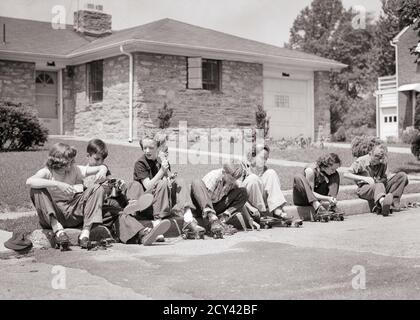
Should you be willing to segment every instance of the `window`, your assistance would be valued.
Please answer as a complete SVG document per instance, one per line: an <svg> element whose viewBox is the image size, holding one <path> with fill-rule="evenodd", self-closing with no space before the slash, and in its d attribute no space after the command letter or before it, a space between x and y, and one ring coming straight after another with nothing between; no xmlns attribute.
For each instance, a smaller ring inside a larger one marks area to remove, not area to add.
<svg viewBox="0 0 420 320"><path fill-rule="evenodd" d="M394 122L397 122L397 116L394 116Z"/></svg>
<svg viewBox="0 0 420 320"><path fill-rule="evenodd" d="M290 108L289 96L283 95L275 95L275 107L278 108Z"/></svg>
<svg viewBox="0 0 420 320"><path fill-rule="evenodd" d="M384 117L385 123L389 122L388 121L388 117Z"/></svg>
<svg viewBox="0 0 420 320"><path fill-rule="evenodd" d="M187 89L201 89L213 91L221 91L221 61L217 60L203 59L200 57L187 57L188 73Z"/></svg>
<svg viewBox="0 0 420 320"><path fill-rule="evenodd" d="M87 64L88 82L88 93L89 99L91 103L97 102L101 102L103 99L103 60L97 60L99 61L94 61Z"/></svg>
<svg viewBox="0 0 420 320"><path fill-rule="evenodd" d="M42 72L37 76L36 81L36 83L39 84L45 84L43 85L50 84L54 84L54 80L51 77L51 76L44 72Z"/></svg>
<svg viewBox="0 0 420 320"><path fill-rule="evenodd" d="M220 61L216 60L203 59L202 62L202 77L203 89L206 90L220 90Z"/></svg>

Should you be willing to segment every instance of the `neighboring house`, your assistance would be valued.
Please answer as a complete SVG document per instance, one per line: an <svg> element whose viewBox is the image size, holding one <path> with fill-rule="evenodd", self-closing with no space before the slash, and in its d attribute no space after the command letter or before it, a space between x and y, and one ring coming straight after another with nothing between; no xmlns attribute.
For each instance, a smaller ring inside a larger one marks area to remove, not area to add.
<svg viewBox="0 0 420 320"><path fill-rule="evenodd" d="M390 137L398 138L407 127L414 126L416 119L416 101L417 95L420 91L420 63L415 63L416 57L410 53L410 48L419 44L419 38L412 26L403 29L393 40L391 45L395 46L396 54L396 75L392 76L379 78L377 96L377 134L382 139L386 139Z"/></svg>
<svg viewBox="0 0 420 320"><path fill-rule="evenodd" d="M255 111L258 104L263 105L271 117L271 134L274 138L303 136L315 138L320 129L325 136L330 134L330 117L328 97L329 72L334 69L338 70L346 66L335 61L234 36L169 19L164 19L136 27L117 31L111 31L111 16L101 11L84 9L76 12L74 27L66 24L65 29L54 29L50 23L4 17L0 17L0 27L5 26L5 38L0 44L0 98L33 106L38 110L39 116L48 127L51 134L59 134L132 140L138 136L144 128L157 124L157 110L166 102L175 110L171 125L177 127L179 121L187 121L189 128L227 127L252 127L255 123Z"/></svg>

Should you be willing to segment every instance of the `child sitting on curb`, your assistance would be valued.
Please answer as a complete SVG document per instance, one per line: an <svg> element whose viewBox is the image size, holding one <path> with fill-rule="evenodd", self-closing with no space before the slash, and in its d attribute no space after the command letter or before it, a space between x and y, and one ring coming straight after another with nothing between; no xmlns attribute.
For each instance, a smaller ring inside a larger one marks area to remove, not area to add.
<svg viewBox="0 0 420 320"><path fill-rule="evenodd" d="M104 190L102 186L96 183L83 191L83 179L88 176L95 175L95 181L105 179L108 170L106 166L102 165L98 166L79 166L75 164L75 159L77 152L75 148L63 143L56 143L51 149L48 156L45 167L41 169L32 176L26 180L26 184L31 188L30 193L31 199L35 207L38 214L40 225L44 228L52 229L54 233L55 239L57 244L62 247L68 247L70 240L68 236L64 231L64 228L76 228L82 226L83 228L79 238L79 244L83 249L88 247L90 232L97 226L102 225L103 221L102 216L102 208L104 196Z"/></svg>
<svg viewBox="0 0 420 320"><path fill-rule="evenodd" d="M285 221L289 221L301 225L302 221L289 216L282 210L286 203L286 200L281 190L281 185L280 180L277 174L273 169L269 169L266 164L269 157L270 149L267 145L257 145L254 149L248 156L248 161L244 165L246 169L245 177L241 185L245 187L248 193L248 202L260 212L264 216L272 215L274 217Z"/></svg>
<svg viewBox="0 0 420 320"><path fill-rule="evenodd" d="M196 219L194 219L191 209L194 208L191 198L191 194L189 186L181 179L171 174L169 162L167 158L167 150L164 145L165 141L161 139L155 134L151 133L147 133L140 141L142 152L134 167L134 181L140 182L144 192L153 195L153 202L151 215L151 219L158 221L162 219L171 218L174 214L183 217L184 224L182 228L184 232L188 231L198 234L204 231L203 227L198 226Z"/></svg>
<svg viewBox="0 0 420 320"><path fill-rule="evenodd" d="M191 188L191 193L196 209L195 213L201 216L210 223L210 230L212 234L219 235L225 233L225 228L223 221L228 220L233 214L242 210L248 198L247 192L245 188L239 187L238 181L243 175L243 169L241 164L230 163L225 165L220 169L212 170L201 179L193 180ZM220 217L222 221L219 220L218 216Z"/></svg>
<svg viewBox="0 0 420 320"><path fill-rule="evenodd" d="M296 206L312 206L315 210L314 221L329 221L331 213L321 204L321 202L327 202L332 213L338 212L336 207L337 203L337 196L339 191L340 181L340 177L337 171L341 164L341 161L337 154L331 153L319 157L316 163L310 164L305 168L303 174L300 174L294 177L293 192L293 201Z"/></svg>
<svg viewBox="0 0 420 320"><path fill-rule="evenodd" d="M351 166L344 176L349 179L354 180L358 186L357 195L361 198L369 201L373 212L387 216L394 210L400 210L400 200L404 190L408 183L407 175L403 172L399 172L391 175L387 173L387 148L383 145L376 145L370 153L357 159Z"/></svg>
<svg viewBox="0 0 420 320"><path fill-rule="evenodd" d="M133 216L137 211L141 212L147 209L150 203L146 196L140 191L141 187L139 183L135 181L130 183L127 187L123 181L114 179L116 182L110 184L108 179L103 185L106 191L104 202L102 207L104 228L114 229L115 236L123 243L136 243L146 245L150 245L169 228L168 222L156 225L152 228L146 227L138 221ZM103 164L108 155L108 151L106 143L99 139L93 139L88 142L87 151L88 166L98 166ZM93 185L95 181L90 176L84 179L85 188ZM107 174L107 178L111 178L111 173L108 169ZM113 190L118 189L113 195Z"/></svg>

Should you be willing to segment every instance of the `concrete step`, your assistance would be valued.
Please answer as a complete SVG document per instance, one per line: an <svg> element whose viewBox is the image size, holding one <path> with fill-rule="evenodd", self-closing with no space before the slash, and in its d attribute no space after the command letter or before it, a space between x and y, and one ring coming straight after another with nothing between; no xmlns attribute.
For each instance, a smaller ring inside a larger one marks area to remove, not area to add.
<svg viewBox="0 0 420 320"><path fill-rule="evenodd" d="M368 203L368 201L360 199L353 199L351 200L344 200L339 202L339 208L344 212L346 216L357 215L361 214L370 213L370 209ZM290 215L299 218L305 221L311 221L311 217L314 212L313 207L309 206L308 207L298 206L288 206L283 209ZM411 194L403 195L401 199L401 205L402 207L406 206L409 202L420 202L420 193L415 194Z"/></svg>

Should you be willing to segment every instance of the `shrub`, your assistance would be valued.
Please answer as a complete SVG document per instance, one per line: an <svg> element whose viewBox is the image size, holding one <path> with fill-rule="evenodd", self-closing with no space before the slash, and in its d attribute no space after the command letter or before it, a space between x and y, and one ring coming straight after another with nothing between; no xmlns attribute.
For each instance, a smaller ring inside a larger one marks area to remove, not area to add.
<svg viewBox="0 0 420 320"><path fill-rule="evenodd" d="M164 129L169 128L171 119L173 115L173 108L168 108L167 103L164 103L164 104L163 108L159 109L158 112L159 125L158 125L160 129Z"/></svg>
<svg viewBox="0 0 420 320"><path fill-rule="evenodd" d="M413 142L420 133L420 131L419 130L414 128L415 127L407 127L402 133L401 139L403 143L410 144Z"/></svg>
<svg viewBox="0 0 420 320"><path fill-rule="evenodd" d="M19 105L8 102L0 102L0 151L8 150L9 151L13 150L20 151L29 149L36 146L42 146L47 140L48 134L48 130L42 126L34 112L29 109L24 107L20 103Z"/></svg>
<svg viewBox="0 0 420 320"><path fill-rule="evenodd" d="M376 129L374 128L370 128L366 125L363 125L359 127L349 127L349 129L347 131L347 137L348 139L352 139L359 136L375 136L376 134Z"/></svg>
<svg viewBox="0 0 420 320"><path fill-rule="evenodd" d="M333 137L334 141L339 142L345 142L347 138L346 135L346 130L343 125L333 134Z"/></svg>
<svg viewBox="0 0 420 320"><path fill-rule="evenodd" d="M374 146L382 144L384 142L377 137L373 136L357 136L352 140L351 145L351 147L352 155L357 158L363 156L367 154L372 150Z"/></svg>

